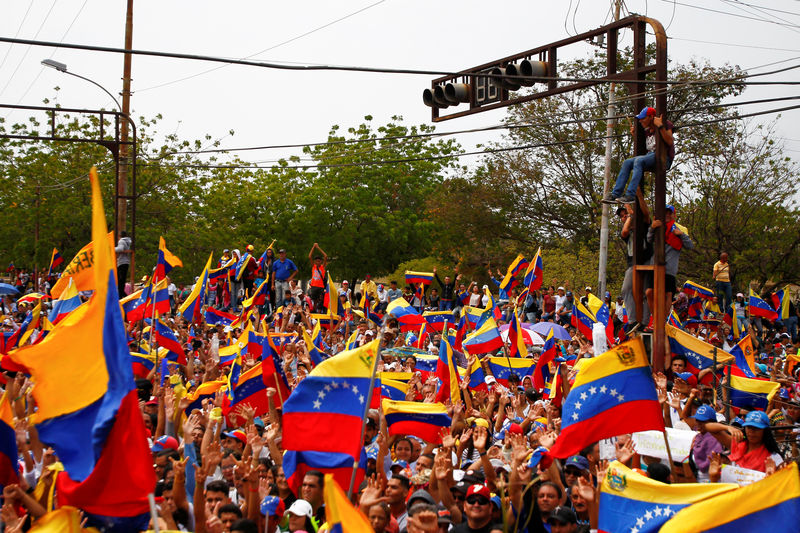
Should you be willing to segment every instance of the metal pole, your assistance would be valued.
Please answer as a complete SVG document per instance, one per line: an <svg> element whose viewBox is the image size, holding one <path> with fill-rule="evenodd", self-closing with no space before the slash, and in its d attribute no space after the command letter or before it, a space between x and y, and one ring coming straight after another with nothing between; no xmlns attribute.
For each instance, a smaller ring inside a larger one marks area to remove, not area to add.
<svg viewBox="0 0 800 533"><path fill-rule="evenodd" d="M116 201L117 205L116 236L118 240L121 232L126 228L127 214L127 199L119 196L127 196L127 183L129 162L128 157L129 152L128 141L128 121L123 119L121 124L119 154L120 169L116 186L117 196ZM131 59L133 54L125 53L123 67L122 104L122 114L128 117L130 113ZM127 7L125 31L125 50L132 50L133 10L133 0L127 0Z"/></svg>
<svg viewBox="0 0 800 533"><path fill-rule="evenodd" d="M609 100L607 110L607 133L605 147L605 160L603 198L607 196L610 190L611 170L612 140L614 129L616 125L616 119L611 117L616 117L615 94L615 84L611 83L609 90ZM610 208L609 204L602 203L602 209L599 258L598 275L598 294L603 295L606 290L606 281L608 250L609 228L609 214ZM614 0L614 22L619 20L621 0ZM614 50L614 48L607 48L607 50Z"/></svg>

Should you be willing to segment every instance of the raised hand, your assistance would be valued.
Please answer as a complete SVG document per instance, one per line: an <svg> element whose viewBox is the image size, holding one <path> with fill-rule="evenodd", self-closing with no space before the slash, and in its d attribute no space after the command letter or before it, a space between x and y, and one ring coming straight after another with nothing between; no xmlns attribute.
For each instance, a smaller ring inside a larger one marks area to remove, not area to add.
<svg viewBox="0 0 800 533"><path fill-rule="evenodd" d="M380 482L378 481L377 477L374 473L368 480L366 489L363 492L359 500L359 507L366 511L371 507L377 504L388 502L389 498L385 496L381 496Z"/></svg>
<svg viewBox="0 0 800 533"><path fill-rule="evenodd" d="M455 437L451 434L450 430L445 428L446 429L442 429L440 433L442 441L442 448L445 450L452 450L455 445Z"/></svg>
<svg viewBox="0 0 800 533"><path fill-rule="evenodd" d="M656 386L656 387L661 388L666 388L667 386L667 379L663 372L659 372L655 374L654 373L654 378Z"/></svg>
<svg viewBox="0 0 800 533"><path fill-rule="evenodd" d="M632 439L628 439L624 444L620 444L619 439L615 444L615 451L616 457L618 461L627 465L636 453L635 450L634 444Z"/></svg>
<svg viewBox="0 0 800 533"><path fill-rule="evenodd" d="M721 476L722 460L721 456L718 452L713 452L710 459L708 472L709 476L711 482L718 482Z"/></svg>
<svg viewBox="0 0 800 533"><path fill-rule="evenodd" d="M488 429L481 426L477 426L474 431L473 443L476 449L480 452L485 451L487 442L488 434Z"/></svg>

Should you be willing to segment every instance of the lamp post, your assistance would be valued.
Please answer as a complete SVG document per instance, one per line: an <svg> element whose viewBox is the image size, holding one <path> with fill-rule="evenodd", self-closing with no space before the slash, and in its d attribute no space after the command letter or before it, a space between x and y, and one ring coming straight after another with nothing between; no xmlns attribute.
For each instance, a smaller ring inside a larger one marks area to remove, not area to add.
<svg viewBox="0 0 800 533"><path fill-rule="evenodd" d="M99 88L107 94L114 102L120 112L122 112L121 106L118 100L106 89L101 85L93 80L70 71L68 71L66 64L50 59L41 60L42 65L70 75L91 83Z"/></svg>

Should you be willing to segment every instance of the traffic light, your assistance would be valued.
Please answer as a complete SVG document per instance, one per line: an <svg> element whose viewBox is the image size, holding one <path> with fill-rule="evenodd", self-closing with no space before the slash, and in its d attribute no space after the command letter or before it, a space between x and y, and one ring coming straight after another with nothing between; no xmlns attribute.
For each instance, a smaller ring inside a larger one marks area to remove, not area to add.
<svg viewBox="0 0 800 533"><path fill-rule="evenodd" d="M423 90L423 101L426 106L438 109L442 109L462 103L469 103L478 106L502 100L501 90L512 91L519 90L522 86L529 87L537 83L545 82L540 78L548 76L548 66L546 62L528 59L524 59L516 63L508 63L503 66L497 66L470 73L459 77L468 79L470 83L458 83L454 81L436 84L431 88Z"/></svg>

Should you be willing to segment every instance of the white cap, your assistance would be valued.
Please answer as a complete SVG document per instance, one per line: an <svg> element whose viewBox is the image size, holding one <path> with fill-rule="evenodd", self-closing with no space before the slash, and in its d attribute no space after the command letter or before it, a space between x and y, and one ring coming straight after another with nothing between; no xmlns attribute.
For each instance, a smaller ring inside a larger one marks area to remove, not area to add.
<svg viewBox="0 0 800 533"><path fill-rule="evenodd" d="M560 286L556 289L559 290L564 290L564 287L562 286Z"/></svg>
<svg viewBox="0 0 800 533"><path fill-rule="evenodd" d="M496 383L496 378L492 375L486 375L484 379L485 383L488 385Z"/></svg>
<svg viewBox="0 0 800 533"><path fill-rule="evenodd" d="M291 513L297 516L306 516L312 519L313 515L313 510L311 504L305 500L299 499L293 502L290 507L286 510L284 515L290 513Z"/></svg>

